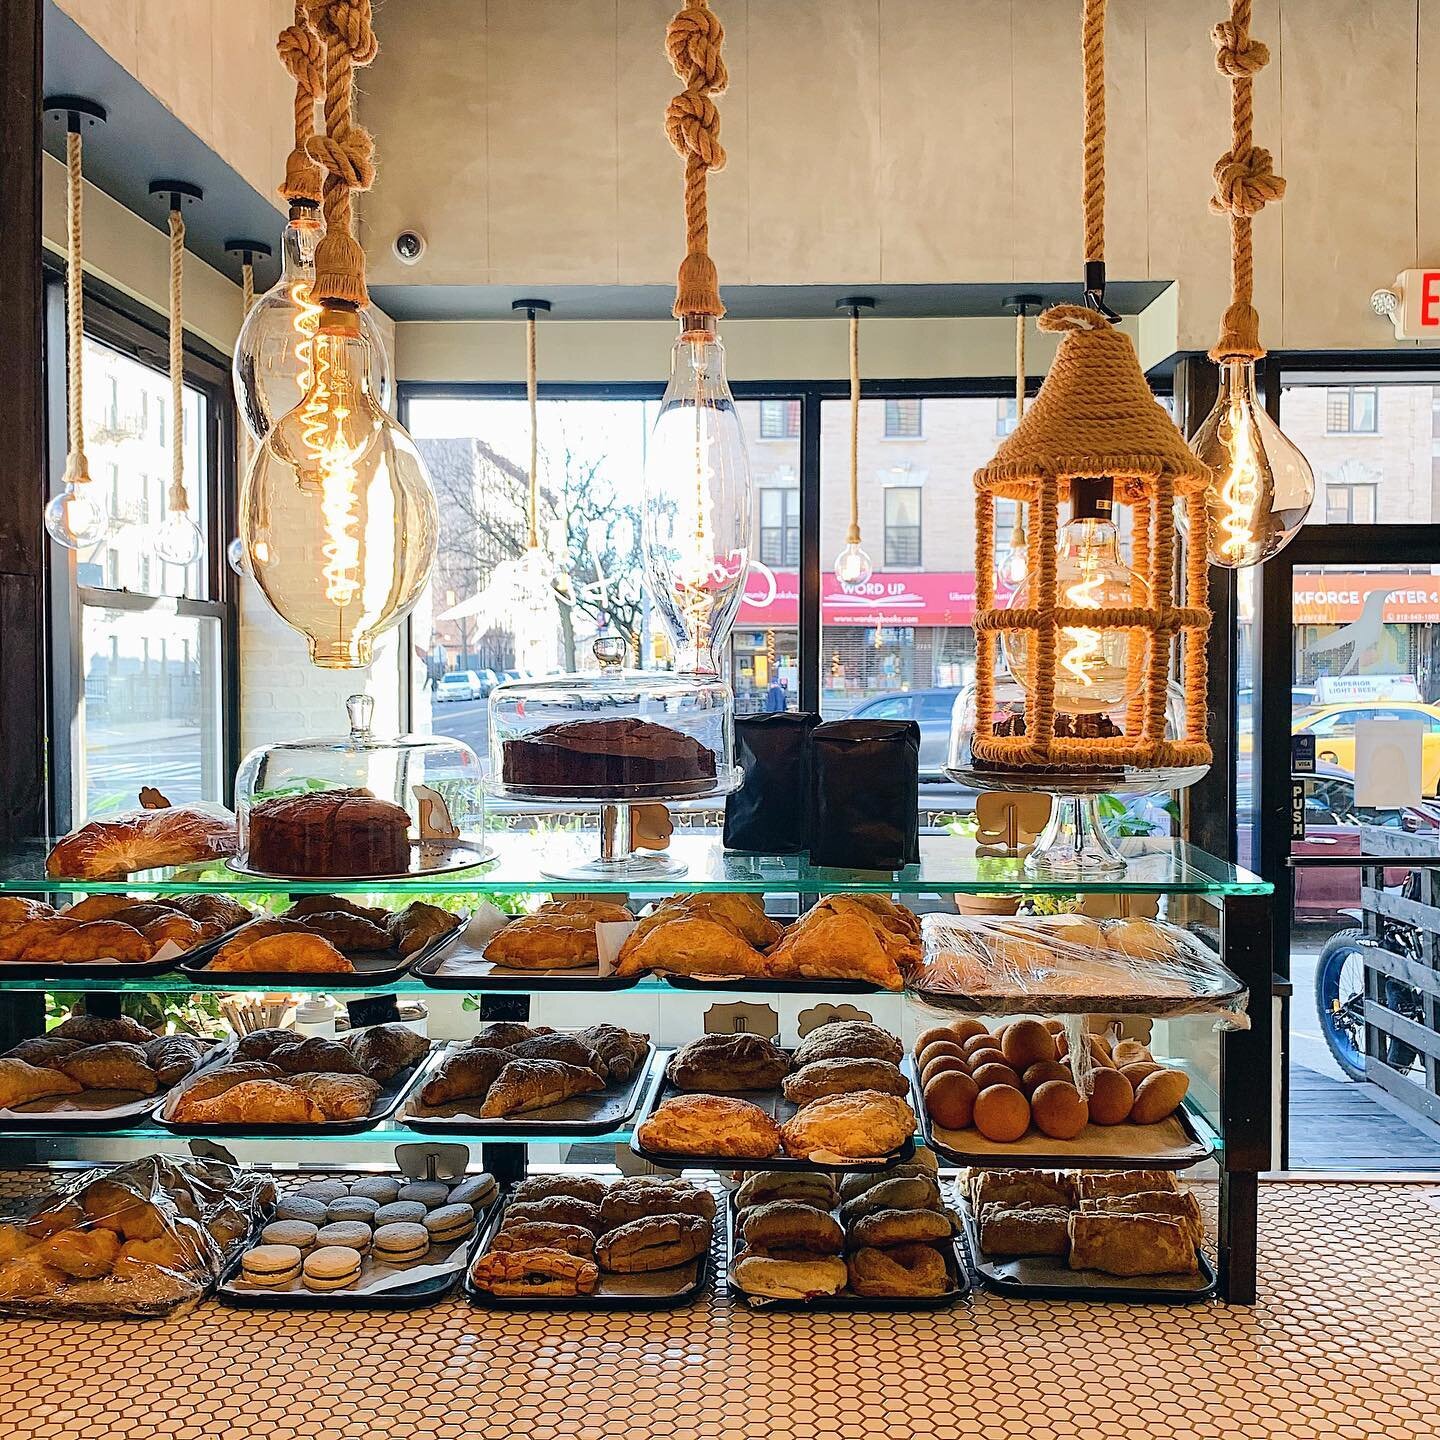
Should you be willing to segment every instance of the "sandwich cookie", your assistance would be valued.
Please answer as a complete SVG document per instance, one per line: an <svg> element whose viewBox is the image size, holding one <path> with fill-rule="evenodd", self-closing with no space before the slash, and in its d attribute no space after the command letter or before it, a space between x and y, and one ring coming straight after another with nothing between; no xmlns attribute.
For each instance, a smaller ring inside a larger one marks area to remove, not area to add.
<svg viewBox="0 0 1440 1440"><path fill-rule="evenodd" d="M329 1222L350 1221L360 1221L370 1224L379 1208L378 1202L373 1199L364 1197L347 1196L331 1201L327 1208L327 1218Z"/></svg>
<svg viewBox="0 0 1440 1440"><path fill-rule="evenodd" d="M261 1232L260 1239L264 1245L292 1246L304 1253L315 1247L318 1228L314 1223L300 1220L276 1220L266 1225Z"/></svg>
<svg viewBox="0 0 1440 1440"><path fill-rule="evenodd" d="M371 1247L372 1233L370 1225L364 1221L350 1220L333 1222L322 1227L317 1233L315 1242L317 1247L347 1247L363 1254Z"/></svg>
<svg viewBox="0 0 1440 1440"><path fill-rule="evenodd" d="M380 1206L371 1219L376 1227L394 1223L406 1223L423 1224L427 1211L426 1206L417 1202L409 1201L397 1201Z"/></svg>
<svg viewBox="0 0 1440 1440"><path fill-rule="evenodd" d="M263 1244L246 1251L242 1259L242 1277L249 1283L260 1287L273 1288L287 1284L300 1277L303 1257L299 1248L288 1244Z"/></svg>
<svg viewBox="0 0 1440 1440"><path fill-rule="evenodd" d="M362 1258L359 1252L347 1246L327 1245L313 1251L303 1262L303 1280L307 1288L319 1291L337 1289L354 1283L360 1277Z"/></svg>
<svg viewBox="0 0 1440 1440"><path fill-rule="evenodd" d="M281 1198L276 1207L275 1215L277 1219L296 1220L306 1221L318 1226L326 1224L328 1203L312 1196L288 1194Z"/></svg>
<svg viewBox="0 0 1440 1440"><path fill-rule="evenodd" d="M390 1177L377 1176L363 1178L352 1183L349 1188L349 1194L354 1197L364 1198L374 1200L378 1206L394 1202L399 1196L400 1182Z"/></svg>
<svg viewBox="0 0 1440 1440"><path fill-rule="evenodd" d="M412 1181L401 1186L398 1197L401 1202L413 1202L421 1204L428 1210L445 1205L449 1202L450 1187L443 1182L433 1181Z"/></svg>
<svg viewBox="0 0 1440 1440"><path fill-rule="evenodd" d="M477 1212L491 1204L498 1197L498 1185L493 1175L485 1171L463 1179L450 1190L448 1199L450 1204L462 1203L470 1205Z"/></svg>
<svg viewBox="0 0 1440 1440"><path fill-rule="evenodd" d="M400 1222L384 1225L375 1230L373 1238L372 1258L380 1262L397 1265L409 1264L424 1258L430 1247L431 1242L429 1233L424 1225Z"/></svg>
<svg viewBox="0 0 1440 1440"><path fill-rule="evenodd" d="M294 1189L291 1194L316 1199L326 1204L349 1193L349 1187L345 1182L323 1180L306 1183Z"/></svg>
<svg viewBox="0 0 1440 1440"><path fill-rule="evenodd" d="M433 1243L449 1243L457 1241L469 1235L475 1226L476 1220L475 1212L470 1205L462 1203L444 1205L428 1212L423 1223Z"/></svg>

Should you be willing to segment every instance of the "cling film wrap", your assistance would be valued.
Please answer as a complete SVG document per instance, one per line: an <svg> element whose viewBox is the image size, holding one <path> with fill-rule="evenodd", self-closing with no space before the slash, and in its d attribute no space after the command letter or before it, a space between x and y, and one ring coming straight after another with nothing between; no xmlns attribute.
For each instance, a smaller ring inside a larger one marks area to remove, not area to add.
<svg viewBox="0 0 1440 1440"><path fill-rule="evenodd" d="M118 1166L85 1171L46 1195L37 1209L0 1220L0 1313L41 1317L112 1318L168 1316L190 1306L204 1295L274 1201L274 1185L267 1177L216 1160L166 1157L157 1154Z"/></svg>
<svg viewBox="0 0 1440 1440"><path fill-rule="evenodd" d="M1183 929L1162 922L1134 919L1100 921L1077 915L1038 917L971 917L932 913L922 919L922 961L907 979L907 989L918 1002L940 1011L962 1011L984 1016L1039 1015L1073 1016L1134 1014L1155 1017L1214 1016L1217 1029L1248 1029L1248 992L1212 951Z"/></svg>

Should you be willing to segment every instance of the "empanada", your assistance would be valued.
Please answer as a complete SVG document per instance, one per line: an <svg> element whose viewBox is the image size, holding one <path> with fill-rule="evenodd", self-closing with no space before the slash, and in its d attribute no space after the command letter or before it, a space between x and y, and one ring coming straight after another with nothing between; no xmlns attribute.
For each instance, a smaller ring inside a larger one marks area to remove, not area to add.
<svg viewBox="0 0 1440 1440"><path fill-rule="evenodd" d="M322 1036L301 1037L292 1033L290 1042L271 1048L266 1061L279 1068L283 1073L292 1075L310 1073L355 1074L361 1073L361 1065L349 1046Z"/></svg>
<svg viewBox="0 0 1440 1440"><path fill-rule="evenodd" d="M211 1100L248 1081L279 1078L282 1074L278 1067L262 1061L243 1061L210 1070L187 1085L174 1101L172 1118L176 1120L189 1120L192 1107Z"/></svg>
<svg viewBox="0 0 1440 1440"><path fill-rule="evenodd" d="M390 914L385 923L391 944L400 954L408 957L416 953L433 940L456 929L461 922L459 917L439 907L416 901L409 904L402 910Z"/></svg>
<svg viewBox="0 0 1440 1440"><path fill-rule="evenodd" d="M116 1040L143 1045L155 1038L155 1033L129 1016L94 1016L79 1012L74 1012L49 1032L47 1036L78 1040L87 1045Z"/></svg>
<svg viewBox="0 0 1440 1440"><path fill-rule="evenodd" d="M536 915L522 918L507 925L491 938L484 951L485 958L494 964L516 969L541 971L579 968L598 964L598 943L594 923L583 917Z"/></svg>
<svg viewBox="0 0 1440 1440"><path fill-rule="evenodd" d="M390 913L382 907L368 906L333 895L313 894L300 897L284 913L284 920L303 920L307 915L340 911L367 919L378 924L387 924Z"/></svg>
<svg viewBox="0 0 1440 1440"><path fill-rule="evenodd" d="M57 1069L35 1066L18 1059L0 1057L0 1108L10 1109L28 1102L49 1096L79 1093L83 1088L80 1082Z"/></svg>
<svg viewBox="0 0 1440 1440"><path fill-rule="evenodd" d="M36 1066L53 1066L53 1062L61 1056L83 1048L84 1042L57 1036L53 1034L29 1038L20 1042L4 1053L6 1058L19 1059Z"/></svg>
<svg viewBox="0 0 1440 1440"><path fill-rule="evenodd" d="M504 1050L481 1048L472 1046L450 1054L421 1089L421 1101L426 1105L439 1105L485 1095L497 1077L510 1061L510 1056Z"/></svg>
<svg viewBox="0 0 1440 1440"><path fill-rule="evenodd" d="M349 959L325 939L302 931L271 934L233 951L231 947L235 942L228 942L205 969L209 971L261 973L270 972L304 973L354 973L355 967Z"/></svg>
<svg viewBox="0 0 1440 1440"><path fill-rule="evenodd" d="M681 915L647 929L638 926L622 947L615 966L616 975L632 975L654 970L683 975L758 975L764 973L765 958L734 929L722 920L696 915Z"/></svg>
<svg viewBox="0 0 1440 1440"><path fill-rule="evenodd" d="M139 930L123 921L112 919L84 922L59 933L40 936L27 945L22 956L23 960L68 963L107 960L134 962L149 959L156 946Z"/></svg>
<svg viewBox="0 0 1440 1440"><path fill-rule="evenodd" d="M391 939L387 929L372 920L343 911L324 911L308 913L303 921L305 930L326 940L338 950L359 953L383 951L391 947Z"/></svg>
<svg viewBox="0 0 1440 1440"><path fill-rule="evenodd" d="M604 1081L591 1069L546 1059L515 1059L509 1061L496 1077L477 1113L482 1118L496 1118L544 1109L576 1095L605 1089Z"/></svg>
<svg viewBox="0 0 1440 1440"><path fill-rule="evenodd" d="M211 963L211 969L218 961L236 956L258 940L281 934L305 934L303 921L296 917L293 910L282 918L266 916L249 921L241 925L224 945L220 947Z"/></svg>
<svg viewBox="0 0 1440 1440"><path fill-rule="evenodd" d="M204 942L206 932L200 922L182 914L173 913L143 924L142 932L157 951L165 943L174 943L184 952Z"/></svg>
<svg viewBox="0 0 1440 1440"><path fill-rule="evenodd" d="M197 1037L185 1033L156 1038L144 1047L145 1060L155 1072L161 1084L167 1086L181 1079L197 1066L210 1048Z"/></svg>
<svg viewBox="0 0 1440 1440"><path fill-rule="evenodd" d="M387 1083L402 1071L416 1064L429 1052L429 1040L405 1025L391 1022L348 1032L344 1043L362 1072L381 1083Z"/></svg>
<svg viewBox="0 0 1440 1440"><path fill-rule="evenodd" d="M380 1093L380 1086L374 1080L362 1075L317 1073L292 1076L289 1083L315 1101L324 1113L325 1119L333 1121L357 1119L368 1115Z"/></svg>
<svg viewBox="0 0 1440 1440"><path fill-rule="evenodd" d="M62 915L35 919L16 924L0 935L0 961L15 961L21 959L30 946L44 939L55 939L69 930L77 929L83 922Z"/></svg>
<svg viewBox="0 0 1440 1440"><path fill-rule="evenodd" d="M45 902L9 895L0 895L0 924L21 923L52 916L56 914L54 907Z"/></svg>
<svg viewBox="0 0 1440 1440"><path fill-rule="evenodd" d="M886 934L866 912L820 912L812 911L765 956L765 974L774 979L821 979L859 981L887 990L903 989L903 976L892 951L903 947L886 945Z"/></svg>
<svg viewBox="0 0 1440 1440"><path fill-rule="evenodd" d="M34 1299L58 1294L68 1284L68 1277L60 1270L44 1263L32 1254L25 1254L0 1269L0 1301L9 1300Z"/></svg>
<svg viewBox="0 0 1440 1440"><path fill-rule="evenodd" d="M323 1123L328 1117L315 1099L285 1081L260 1079L246 1081L234 1086L212 1099L187 1106L183 1119L192 1124L275 1124L290 1125Z"/></svg>
<svg viewBox="0 0 1440 1440"><path fill-rule="evenodd" d="M105 1042L78 1050L55 1061L55 1066L87 1089L133 1091L146 1095L155 1094L159 1087L158 1077L147 1061L145 1049L126 1042Z"/></svg>
<svg viewBox="0 0 1440 1440"><path fill-rule="evenodd" d="M115 918L123 912L134 908L139 902L132 896L114 894L98 894L87 896L67 907L60 913L65 917L80 922L84 922Z"/></svg>

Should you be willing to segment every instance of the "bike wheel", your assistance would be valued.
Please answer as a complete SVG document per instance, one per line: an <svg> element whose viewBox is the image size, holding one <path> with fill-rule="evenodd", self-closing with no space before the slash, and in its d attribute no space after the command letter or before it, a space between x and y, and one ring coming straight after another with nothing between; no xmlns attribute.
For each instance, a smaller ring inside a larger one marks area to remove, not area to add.
<svg viewBox="0 0 1440 1440"><path fill-rule="evenodd" d="M1340 932L1330 939L1319 954L1315 974L1315 999L1318 1018L1327 1045L1337 1065L1351 1080L1364 1080L1366 1073L1363 1014L1364 986L1364 952L1367 947L1362 938L1363 932L1358 928Z"/></svg>

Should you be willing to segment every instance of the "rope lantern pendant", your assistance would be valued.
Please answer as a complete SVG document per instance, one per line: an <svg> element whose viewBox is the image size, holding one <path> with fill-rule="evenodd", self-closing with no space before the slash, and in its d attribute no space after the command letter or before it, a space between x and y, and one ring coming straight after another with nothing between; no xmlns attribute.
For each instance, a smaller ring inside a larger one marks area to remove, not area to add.
<svg viewBox="0 0 1440 1440"><path fill-rule="evenodd" d="M48 535L58 544L73 551L88 550L99 544L110 531L112 518L90 475L85 448L83 401L83 237L82 128L107 122L107 111L94 102L79 96L58 96L45 99L45 114L63 117L66 126L67 214L66 318L67 322L67 452L62 490L46 504L42 517Z"/></svg>
<svg viewBox="0 0 1440 1440"><path fill-rule="evenodd" d="M860 316L862 309L873 309L876 303L872 297L850 296L837 301L837 307L849 313L850 446L849 496L850 510L846 544L837 557L834 566L835 579L848 591L866 583L873 573L871 559L862 547L859 511L859 428L861 385L859 358Z"/></svg>
<svg viewBox="0 0 1440 1440"><path fill-rule="evenodd" d="M1098 832L1095 796L1119 789L1159 790L1193 782L1212 759L1205 735L1207 576L1204 543L1193 544L1186 558L1183 602L1175 599L1175 504L1185 506L1193 536L1203 542L1207 525L1203 495L1211 477L1150 392L1129 338L1118 329L1104 299L1104 0L1085 0L1082 32L1085 70L1084 213L1086 305L1056 305L1038 317L1039 329L1060 335L1057 353L1039 394L976 480L976 680L969 754L977 782L992 788L1043 788L1077 803L1056 805L1051 825L1026 863L1031 872L1065 875L1114 873L1125 864ZM995 500L1027 505L1030 520L1029 579L1002 610L995 599ZM1130 508L1135 570L1120 559L1112 509L1116 502ZM1187 641L1183 702L1172 706L1171 679L1176 637ZM996 700L1001 639L1010 677L1024 694L1007 708ZM1072 518L1061 528L1060 506L1068 501Z"/></svg>
<svg viewBox="0 0 1440 1440"><path fill-rule="evenodd" d="M1038 295L1024 294L1006 298L1005 308L1013 310L1015 319L1015 421L1017 425L1025 414L1027 380L1026 347L1028 317L1032 309L1037 309L1043 302ZM1013 592L1026 581L1029 570L1029 556L1023 503L1016 502L1015 517L1007 550L996 571L998 584Z"/></svg>
<svg viewBox="0 0 1440 1440"><path fill-rule="evenodd" d="M198 560L203 548L203 536L191 516L190 498L185 478L184 377L183 364L183 273L186 231L181 208L186 203L196 203L204 197L199 187L179 180L157 180L150 184L150 194L168 197L169 266L168 365L170 388L170 432L171 476L166 498L165 518L154 533L153 549L164 563L186 568Z"/></svg>
<svg viewBox="0 0 1440 1440"><path fill-rule="evenodd" d="M325 232L321 213L322 173L309 151L315 132L316 106L326 95L325 46L314 26L304 0L296 0L293 22L278 33L277 54L294 81L294 142L278 192L288 205L288 219L281 243L282 272L274 285L251 306L238 334L232 364L233 379L243 425L257 446L309 389L313 337L321 308L311 301L316 249ZM362 332L370 348L370 382L381 408L389 408L393 386L390 359L379 328L368 308L359 312Z"/></svg>
<svg viewBox="0 0 1440 1440"><path fill-rule="evenodd" d="M1306 518L1316 494L1313 473L1303 454L1282 432L1256 395L1255 365L1266 353L1259 339L1259 317L1253 303L1253 219L1267 203L1282 200L1286 182L1273 171L1271 154L1253 141L1253 80L1269 59L1268 47L1250 36L1252 0L1231 0L1229 19L1213 27L1217 69L1231 80L1232 142L1214 166L1215 193L1209 203L1213 213L1228 216L1231 236L1231 301L1210 356L1220 367L1219 397L1192 441L1196 454L1215 474L1206 496L1210 563L1229 569L1260 565L1287 545Z"/></svg>
<svg viewBox="0 0 1440 1440"><path fill-rule="evenodd" d="M315 277L303 302L314 313L302 396L272 427L256 455L241 491L240 532L250 570L272 608L307 639L313 664L334 669L362 668L372 661L376 638L399 622L413 607L429 580L437 548L438 518L435 495L417 448L408 433L381 406L374 386L373 351L362 319L368 301L363 250L352 233L352 193L374 182L373 140L353 118L354 71L377 55L368 0L313 0L306 14L324 47L324 134L309 135L303 151L324 173L321 200L326 232L314 251Z"/></svg>
<svg viewBox="0 0 1440 1440"><path fill-rule="evenodd" d="M673 313L680 322L680 334L672 352L671 374L651 436L645 469L643 538L650 593L664 620L682 669L701 676L720 674L723 650L742 598L749 559L753 498L747 445L728 381L716 323L724 314L715 266L709 254L708 174L724 167L726 156L719 138L720 118L713 97L724 92L729 78L722 55L723 25L705 0L688 0L667 26L666 53L684 88L670 101L665 118L666 137L683 160L686 252L679 269Z"/></svg>

